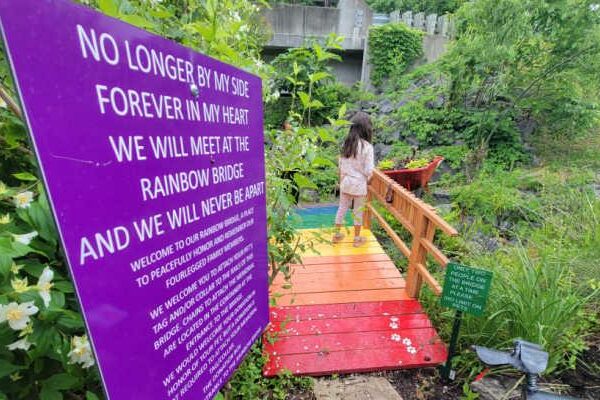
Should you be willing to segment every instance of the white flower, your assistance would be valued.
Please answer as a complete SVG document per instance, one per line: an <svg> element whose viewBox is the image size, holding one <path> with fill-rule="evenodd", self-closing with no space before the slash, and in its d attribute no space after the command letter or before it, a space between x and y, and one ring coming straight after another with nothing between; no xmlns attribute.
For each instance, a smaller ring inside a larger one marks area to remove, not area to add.
<svg viewBox="0 0 600 400"><path fill-rule="evenodd" d="M71 350L68 354L70 360L69 362L73 364L77 363L81 364L83 368L88 368L94 365L95 362L92 354L91 347L86 335L81 336L73 336L71 343Z"/></svg>
<svg viewBox="0 0 600 400"><path fill-rule="evenodd" d="M45 267L39 279L37 284L37 288L46 308L48 307L51 299L50 290L53 285L52 281L54 273L49 267Z"/></svg>
<svg viewBox="0 0 600 400"><path fill-rule="evenodd" d="M395 333L391 335L391 340L398 342L401 340L401 336L399 334L395 334Z"/></svg>
<svg viewBox="0 0 600 400"><path fill-rule="evenodd" d="M29 245L34 237L38 236L38 232L36 231L32 231L32 232L25 234L13 234L14 239L18 242L25 245Z"/></svg>
<svg viewBox="0 0 600 400"><path fill-rule="evenodd" d="M0 216L0 224L9 224L11 222L11 218L10 214L6 214L2 216Z"/></svg>
<svg viewBox="0 0 600 400"><path fill-rule="evenodd" d="M22 279L15 278L17 279L15 279L11 280L11 285L13 289L16 293L23 293L29 290L27 277L26 277Z"/></svg>
<svg viewBox="0 0 600 400"><path fill-rule="evenodd" d="M31 343L26 339L28 338L24 338L6 346L9 350L13 351L18 349L26 351L31 347Z"/></svg>
<svg viewBox="0 0 600 400"><path fill-rule="evenodd" d="M412 344L411 340L409 338L405 338L403 341L403 344L407 346L411 346Z"/></svg>
<svg viewBox="0 0 600 400"><path fill-rule="evenodd" d="M17 265L14 261L11 267L11 272L16 275L16 274L20 273L19 272L23 267L23 265Z"/></svg>
<svg viewBox="0 0 600 400"><path fill-rule="evenodd" d="M596 3L595 4L591 4L589 7L590 10L594 12L598 11L600 8L600 4Z"/></svg>
<svg viewBox="0 0 600 400"><path fill-rule="evenodd" d="M29 317L37 313L38 309L33 302L28 302L20 304L12 302L7 305L0 305L0 323L7 321L10 327L14 330L20 330L25 329L30 319Z"/></svg>
<svg viewBox="0 0 600 400"><path fill-rule="evenodd" d="M24 191L14 196L14 203L17 208L26 208L30 207L30 205L33 199L33 192L29 191Z"/></svg>
<svg viewBox="0 0 600 400"><path fill-rule="evenodd" d="M415 354L417 353L417 349L415 347L409 346L408 345L407 350L410 354Z"/></svg>
<svg viewBox="0 0 600 400"><path fill-rule="evenodd" d="M390 328L394 329L398 329L398 324L396 322L392 322L389 324Z"/></svg>

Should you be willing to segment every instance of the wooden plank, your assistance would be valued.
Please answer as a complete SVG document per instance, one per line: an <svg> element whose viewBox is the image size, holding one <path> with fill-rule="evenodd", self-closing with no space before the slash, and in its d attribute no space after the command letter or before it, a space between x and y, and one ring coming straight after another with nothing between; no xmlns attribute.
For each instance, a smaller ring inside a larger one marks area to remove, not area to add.
<svg viewBox="0 0 600 400"><path fill-rule="evenodd" d="M421 306L417 300L405 300L403 301L387 301L365 302L358 302L343 304L334 304L282 307L272 307L270 310L270 320L273 322L291 320L315 320L372 316L385 316L418 313L422 313L423 311Z"/></svg>
<svg viewBox="0 0 600 400"><path fill-rule="evenodd" d="M385 220L370 203L367 207L371 210L372 214L373 214L380 224L388 234L396 246L402 253L406 258L410 258L410 249Z"/></svg>
<svg viewBox="0 0 600 400"><path fill-rule="evenodd" d="M271 293L279 293L283 294L292 293L296 294L303 293L338 292L343 291L357 291L379 289L384 289L403 288L406 286L405 281L401 277L383 278L379 278L369 272L370 279L362 279L352 276L339 276L335 279L325 280L302 280L291 284L287 283L272 284L269 289ZM373 271L375 275L378 271Z"/></svg>
<svg viewBox="0 0 600 400"><path fill-rule="evenodd" d="M424 327L390 330L388 326L388 330L322 334L313 335L289 336L279 338L273 343L264 343L264 350L271 354L284 355L315 353L323 351L330 352L370 349L385 349L385 351L393 351L399 348L406 351L408 346L414 347L417 352L427 346L441 342L435 330L431 327ZM410 345L405 344L402 340L409 340Z"/></svg>
<svg viewBox="0 0 600 400"><path fill-rule="evenodd" d="M436 279L432 276L424 265L418 262L416 265L418 273L423 279L430 287L433 292L436 296L440 296L442 292L442 288Z"/></svg>
<svg viewBox="0 0 600 400"><path fill-rule="evenodd" d="M322 351L313 353L286 355L281 356L277 355L270 356L263 371L265 376L276 376L279 372L286 370L296 375L307 375L318 376L344 373L352 373L423 367L432 367L443 363L448 355L444 344L436 343L424 347L415 354L408 353L404 347L390 348L337 351L332 352Z"/></svg>
<svg viewBox="0 0 600 400"><path fill-rule="evenodd" d="M364 262L332 263L326 264L298 265L290 265L294 277L298 275L314 275L316 276L321 273L341 273L371 270L383 270L381 271L393 270L397 271L398 276L402 276L400 272L392 261L386 260L388 261Z"/></svg>
<svg viewBox="0 0 600 400"><path fill-rule="evenodd" d="M306 249L301 256L331 256L352 255L375 254L383 254L385 253L382 247L376 242L368 242L358 247L354 247L352 243L342 243L334 244L318 243L312 248Z"/></svg>
<svg viewBox="0 0 600 400"><path fill-rule="evenodd" d="M442 267L446 267L449 262L448 258L429 240L422 238L421 243L426 249Z"/></svg>
<svg viewBox="0 0 600 400"><path fill-rule="evenodd" d="M411 299L407 294L404 288L394 288L392 289L378 289L372 290L350 291L329 292L298 294L283 294L275 298L277 306L310 305L321 304L352 303L359 301L369 302L380 301L405 300Z"/></svg>
<svg viewBox="0 0 600 400"><path fill-rule="evenodd" d="M425 313L415 313L413 314L394 314L387 316L374 316L328 319L314 320L284 321L273 323L269 325L267 332L276 336L278 340L288 336L309 336L338 333L352 333L370 331L390 331L392 322L396 324L398 330L409 329L415 329L430 328L433 326Z"/></svg>
<svg viewBox="0 0 600 400"><path fill-rule="evenodd" d="M272 284L279 286L284 285L301 286L309 282L331 282L339 279L344 280L352 279L359 280L388 279L396 278L397 279L402 279L400 273L395 267L389 268L379 268L359 269L349 268L348 266L341 265L337 266L333 266L328 270L323 270L321 267L319 272L307 273L299 273L293 269L291 280L286 281L284 276L280 273Z"/></svg>
<svg viewBox="0 0 600 400"><path fill-rule="evenodd" d="M362 262L392 261L386 253L379 253L375 254L367 254L345 255L319 256L302 256L303 265L331 264L333 263L340 264Z"/></svg>
<svg viewBox="0 0 600 400"><path fill-rule="evenodd" d="M369 189L372 196L390 212L403 226L405 228L412 234L414 231L414 227L411 221L410 212L413 208L413 207L410 208L408 213L406 217L402 214L402 212L397 209L393 207L388 203L386 202L385 198L374 190Z"/></svg>

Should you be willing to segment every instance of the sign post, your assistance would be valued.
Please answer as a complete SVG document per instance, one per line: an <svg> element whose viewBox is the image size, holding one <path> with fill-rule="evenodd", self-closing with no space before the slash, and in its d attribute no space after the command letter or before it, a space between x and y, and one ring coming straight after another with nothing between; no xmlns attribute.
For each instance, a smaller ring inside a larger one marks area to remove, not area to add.
<svg viewBox="0 0 600 400"><path fill-rule="evenodd" d="M447 381L453 379L452 360L454 356L462 320L463 312L469 313L476 316L480 316L483 314L489 293L493 274L489 271L474 268L450 262L447 266L441 301L441 306L452 308L456 310L448 353L448 357L446 362L442 368L442 378Z"/></svg>
<svg viewBox="0 0 600 400"><path fill-rule="evenodd" d="M213 399L268 323L267 242L262 94L260 78L67 0L0 0L0 18L4 40L25 116L108 399Z"/></svg>

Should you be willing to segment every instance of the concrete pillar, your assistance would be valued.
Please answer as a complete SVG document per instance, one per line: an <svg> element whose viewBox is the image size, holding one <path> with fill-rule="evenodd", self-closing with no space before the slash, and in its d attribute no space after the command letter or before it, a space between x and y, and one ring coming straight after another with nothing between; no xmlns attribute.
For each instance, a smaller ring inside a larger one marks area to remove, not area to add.
<svg viewBox="0 0 600 400"><path fill-rule="evenodd" d="M431 35L435 34L436 30L437 20L437 15L435 14L431 14L426 16L426 32Z"/></svg>
<svg viewBox="0 0 600 400"><path fill-rule="evenodd" d="M401 21L401 15L399 11L392 11L394 12L390 13L390 22L397 23Z"/></svg>
<svg viewBox="0 0 600 400"><path fill-rule="evenodd" d="M421 12L415 14L414 17L413 27L416 29L423 30L425 30L425 14Z"/></svg>
<svg viewBox="0 0 600 400"><path fill-rule="evenodd" d="M447 14L443 15L438 18L438 31L437 29L438 34L443 35L441 36L448 37L449 35L449 19Z"/></svg>
<svg viewBox="0 0 600 400"><path fill-rule="evenodd" d="M407 11L402 14L402 22L408 26L408 27L412 27L413 21L413 16L411 11Z"/></svg>

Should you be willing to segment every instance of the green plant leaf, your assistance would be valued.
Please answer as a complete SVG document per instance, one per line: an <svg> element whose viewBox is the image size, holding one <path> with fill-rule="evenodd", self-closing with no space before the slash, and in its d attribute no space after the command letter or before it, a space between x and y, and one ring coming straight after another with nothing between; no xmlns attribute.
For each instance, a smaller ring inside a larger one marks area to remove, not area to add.
<svg viewBox="0 0 600 400"><path fill-rule="evenodd" d="M38 179L37 177L32 174L28 172L19 172L21 173L17 173L13 174L14 177L20 180L25 181L37 181Z"/></svg>
<svg viewBox="0 0 600 400"><path fill-rule="evenodd" d="M12 258L4 254L0 254L0 276L6 278L8 275L13 262Z"/></svg>
<svg viewBox="0 0 600 400"><path fill-rule="evenodd" d="M305 109L310 107L310 102L311 104L310 97L307 93L303 92L298 92L298 95L300 99L302 104Z"/></svg>
<svg viewBox="0 0 600 400"><path fill-rule="evenodd" d="M99 400L99 397L94 393L90 391L86 391L86 400Z"/></svg>
<svg viewBox="0 0 600 400"><path fill-rule="evenodd" d="M40 400L62 400L63 398L62 394L56 390L44 387L43 386L40 392Z"/></svg>
<svg viewBox="0 0 600 400"><path fill-rule="evenodd" d="M299 173L295 173L297 174L294 174L294 180L300 189L306 188L311 189L317 189L318 187L307 177L306 176Z"/></svg>
<svg viewBox="0 0 600 400"><path fill-rule="evenodd" d="M315 83L323 79L327 78L331 76L330 74L326 72L321 71L319 72L318 72L311 74L308 75L310 82Z"/></svg>
<svg viewBox="0 0 600 400"><path fill-rule="evenodd" d="M130 24L137 26L137 27L150 29L154 28L154 24L148 20L139 15L130 14L124 15L126 14L122 14L118 16L122 20Z"/></svg>
<svg viewBox="0 0 600 400"><path fill-rule="evenodd" d="M106 14L113 17L117 17L119 14L119 8L117 2L114 0L98 0L98 6L101 11Z"/></svg>
<svg viewBox="0 0 600 400"><path fill-rule="evenodd" d="M11 364L8 360L0 359L0 378L7 376L19 370L23 369L23 367Z"/></svg>
<svg viewBox="0 0 600 400"><path fill-rule="evenodd" d="M65 373L61 373L52 376L44 381L42 386L48 389L59 390L63 390L70 389L76 386L78 382L77 378L69 374Z"/></svg>
<svg viewBox="0 0 600 400"><path fill-rule="evenodd" d="M335 167L335 165L332 161L328 159L323 157L318 156L313 159L312 163L314 167Z"/></svg>

